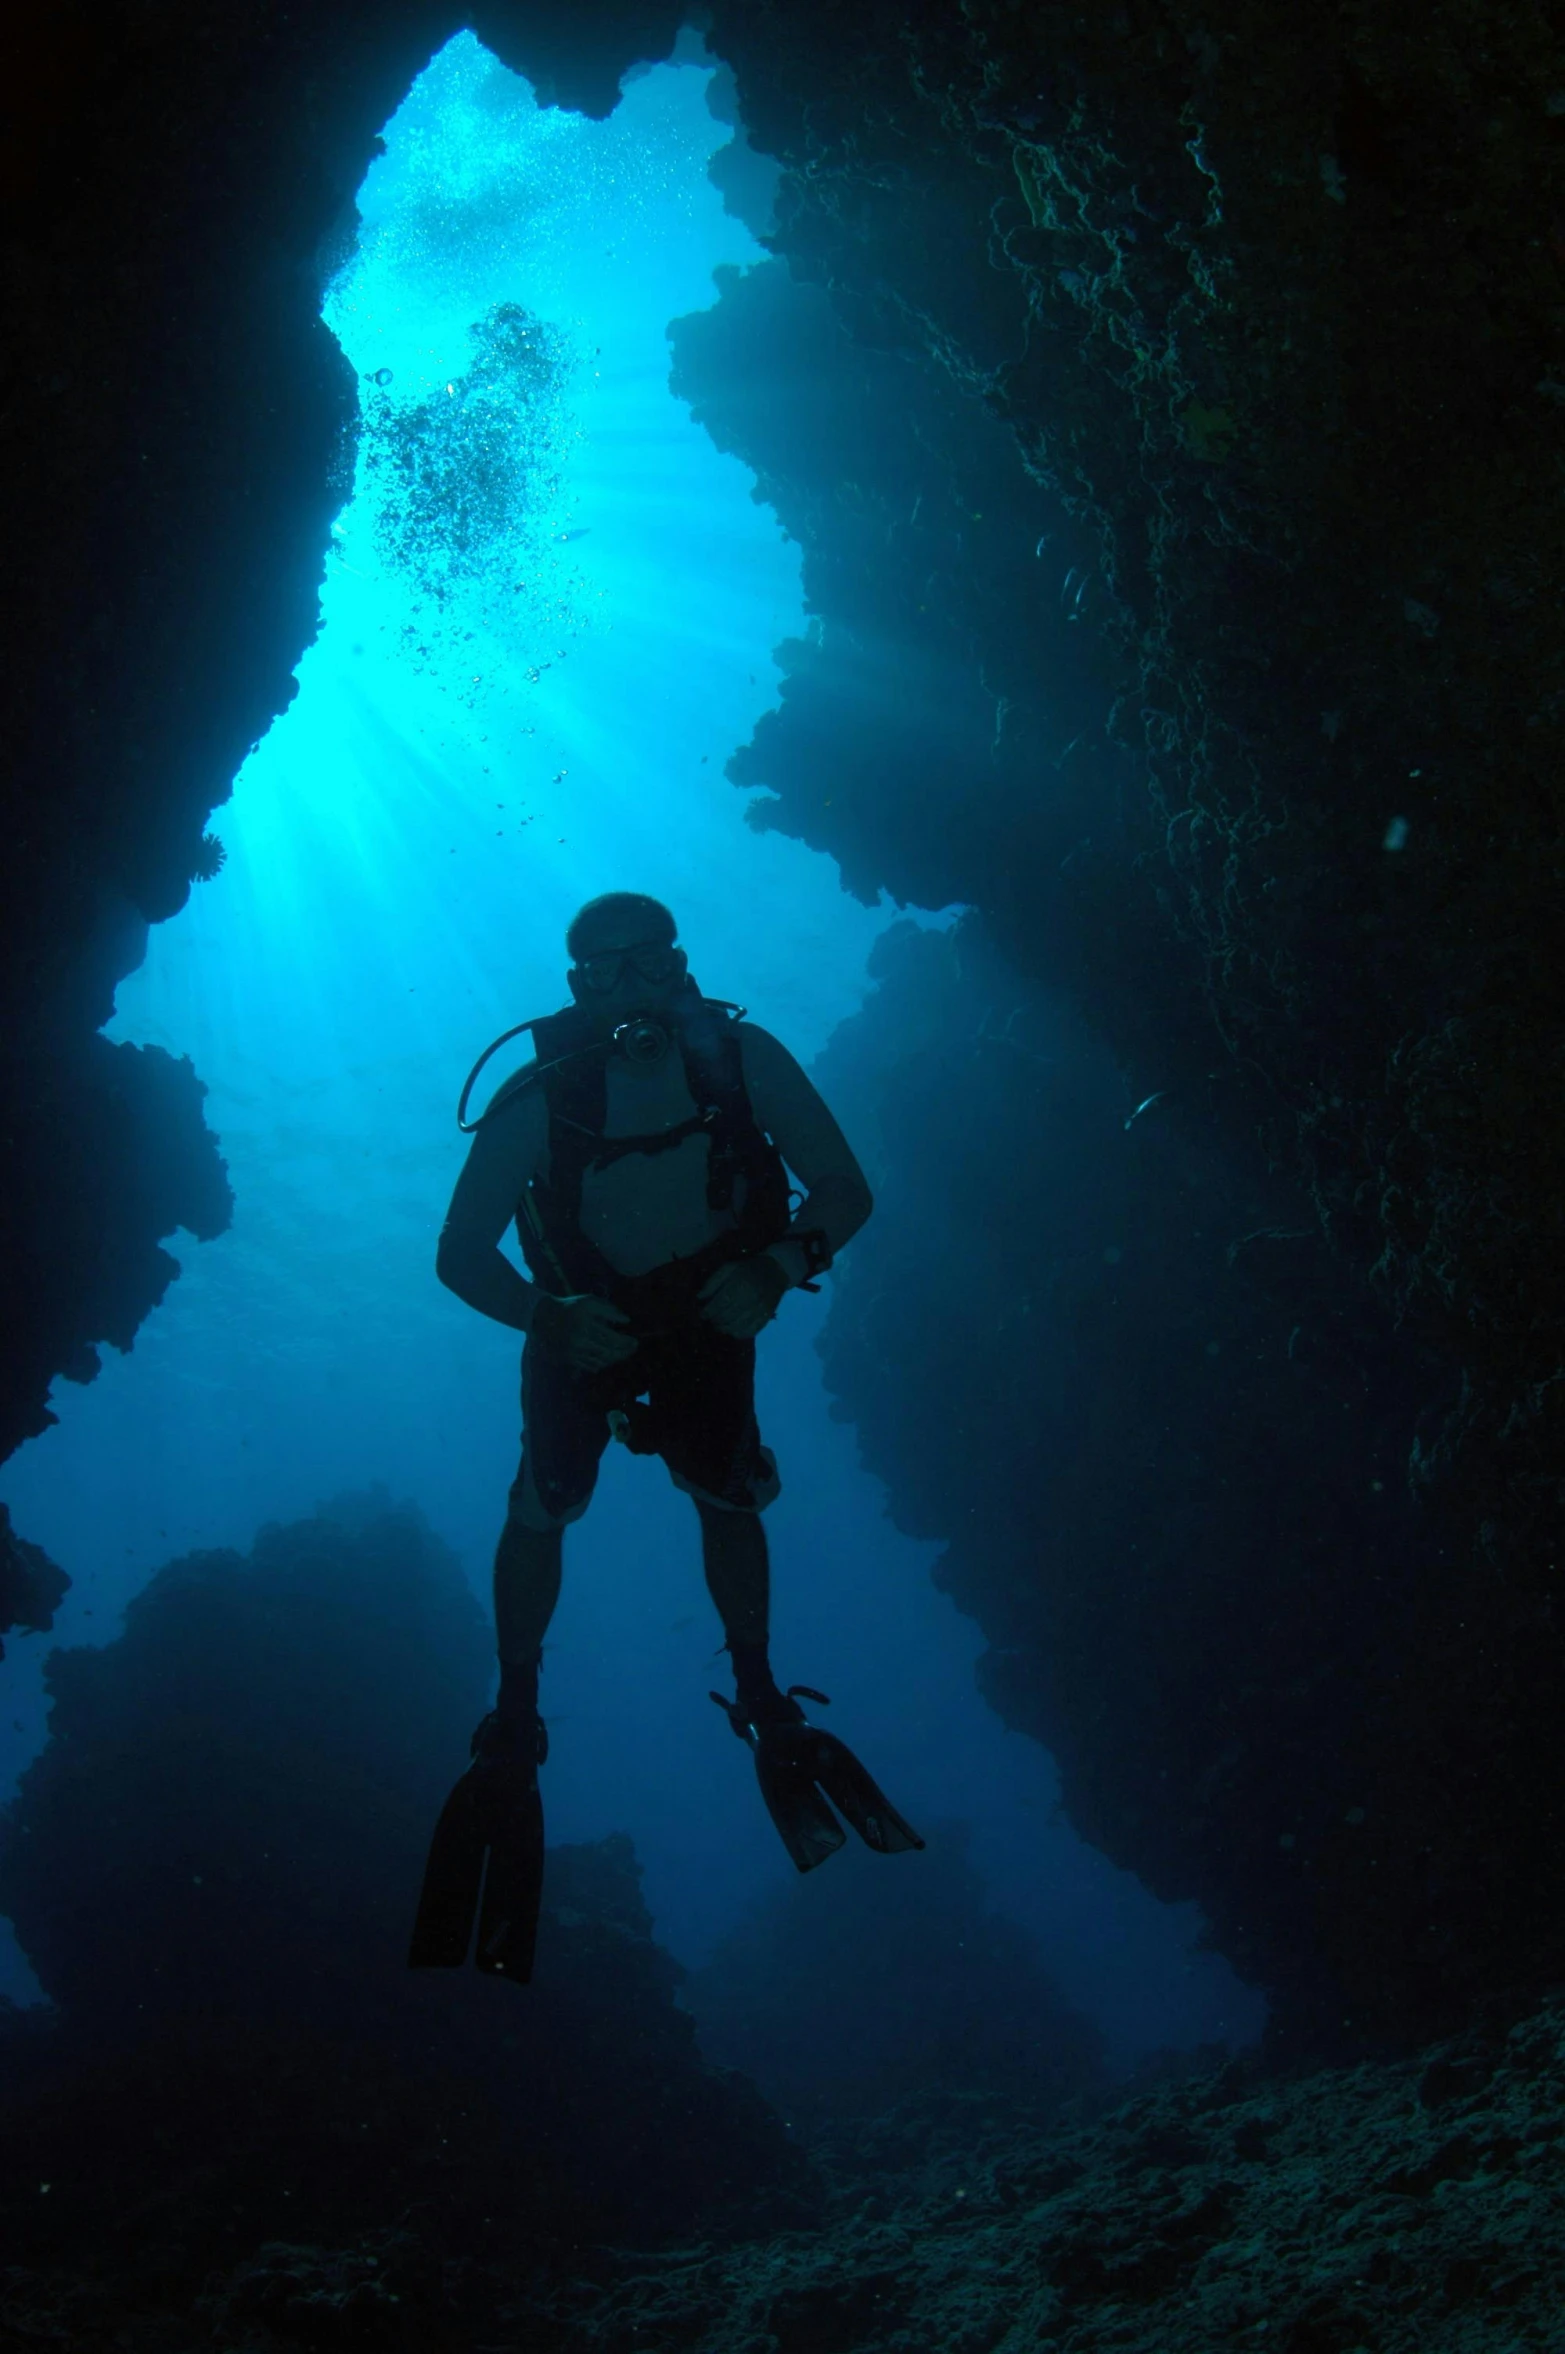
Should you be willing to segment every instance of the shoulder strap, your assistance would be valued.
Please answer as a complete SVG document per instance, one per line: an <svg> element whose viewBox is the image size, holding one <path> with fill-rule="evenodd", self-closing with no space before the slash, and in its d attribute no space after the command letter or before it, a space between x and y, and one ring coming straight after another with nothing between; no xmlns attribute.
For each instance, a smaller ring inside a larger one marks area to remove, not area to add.
<svg viewBox="0 0 1565 2354"><path fill-rule="evenodd" d="M708 1167L708 1204L715 1210L733 1211L737 1181L742 1177L745 1185L737 1216L748 1241L757 1248L787 1230L790 1189L781 1156L757 1123L744 1078L741 1041L738 1036L739 1013L718 1001L704 1000L680 1032L690 1093L711 1121L712 1135Z"/></svg>
<svg viewBox="0 0 1565 2354"><path fill-rule="evenodd" d="M573 1053L591 1029L575 1006L534 1024L539 1078L549 1115L548 1180L533 1179L518 1216L518 1233L533 1265L530 1243L548 1247L555 1275L576 1289L603 1283L613 1272L580 1231L582 1186L588 1168L630 1150L660 1150L703 1128L709 1136L707 1206L735 1216L748 1248L759 1248L788 1227L788 1182L781 1156L759 1128L745 1086L736 1012L720 1001L704 1000L694 989L678 1009L677 1041L696 1112L690 1120L650 1138L604 1138L607 1103L606 1056Z"/></svg>
<svg viewBox="0 0 1565 2354"><path fill-rule="evenodd" d="M592 1040L592 1022L574 1005L542 1020L535 1029L542 1086L549 1116L547 1184L535 1180L531 1189L556 1237L578 1229L583 1173L601 1144L607 1105L606 1055L574 1051Z"/></svg>

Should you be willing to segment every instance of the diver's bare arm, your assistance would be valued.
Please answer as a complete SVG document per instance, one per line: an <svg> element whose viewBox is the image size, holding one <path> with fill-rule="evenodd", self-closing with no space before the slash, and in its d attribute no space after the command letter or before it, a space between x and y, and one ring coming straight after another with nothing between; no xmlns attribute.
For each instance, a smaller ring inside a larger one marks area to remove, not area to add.
<svg viewBox="0 0 1565 2354"><path fill-rule="evenodd" d="M513 1217L522 1191L540 1163L546 1138L546 1111L540 1089L530 1085L511 1097L481 1123L456 1186L437 1248L436 1271L440 1280L469 1306L511 1329L527 1331L539 1288L525 1279L497 1246Z"/></svg>
<svg viewBox="0 0 1565 2354"><path fill-rule="evenodd" d="M780 1042L757 1026L745 1022L740 1028L744 1075L754 1114L807 1192L792 1222L794 1232L821 1229L835 1257L869 1217L874 1201L867 1179L831 1111L801 1066ZM803 1281L806 1270L803 1250L784 1240L770 1250L793 1284Z"/></svg>

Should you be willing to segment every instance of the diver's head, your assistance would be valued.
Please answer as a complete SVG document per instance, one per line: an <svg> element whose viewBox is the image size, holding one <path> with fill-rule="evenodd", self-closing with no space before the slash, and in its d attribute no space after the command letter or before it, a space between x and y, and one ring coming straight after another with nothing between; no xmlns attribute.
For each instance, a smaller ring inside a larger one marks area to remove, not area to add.
<svg viewBox="0 0 1565 2354"><path fill-rule="evenodd" d="M636 1016L666 1016L689 991L685 952L675 945L677 926L669 909L643 893L613 892L586 903L567 930L566 945L573 962L566 978L573 998L602 1032L611 1033Z"/></svg>

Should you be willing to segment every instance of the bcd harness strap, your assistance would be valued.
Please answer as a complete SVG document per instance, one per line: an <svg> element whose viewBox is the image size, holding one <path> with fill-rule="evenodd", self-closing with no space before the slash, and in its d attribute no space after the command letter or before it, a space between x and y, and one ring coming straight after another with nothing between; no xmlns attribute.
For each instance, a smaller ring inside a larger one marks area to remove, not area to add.
<svg viewBox="0 0 1565 2354"><path fill-rule="evenodd" d="M581 1230L582 1189L586 1176L632 1152L658 1154L704 1131L708 1136L707 1205L734 1221L703 1250L677 1265L695 1285L725 1260L754 1253L788 1232L790 1188L781 1155L757 1124L744 1082L736 1019L715 1001L704 1000L692 982L671 1023L696 1113L675 1126L645 1135L607 1137L607 1052L578 1051L594 1038L590 1020L575 1005L532 1025L549 1118L547 1175L532 1178L517 1208L517 1230L529 1268L539 1284L558 1295L589 1290L631 1306L650 1279L625 1277Z"/></svg>

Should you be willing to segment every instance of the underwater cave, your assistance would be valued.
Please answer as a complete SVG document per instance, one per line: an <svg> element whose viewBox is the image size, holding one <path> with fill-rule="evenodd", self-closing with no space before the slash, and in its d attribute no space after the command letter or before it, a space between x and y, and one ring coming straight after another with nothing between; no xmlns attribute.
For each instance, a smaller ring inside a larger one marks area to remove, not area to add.
<svg viewBox="0 0 1565 2354"><path fill-rule="evenodd" d="M1417 30L1361 0L1324 33L1165 3L1098 12L636 4L339 7L202 22L179 1L35 31L13 99L11 544L5 1031L0 1986L13 2328L150 2350L178 2312L203 2344L786 2348L1221 2343L1264 2327L1292 2346L1512 2345L1556 2308L1565 1894L1554 1858L1560 1363L1557 532L1564 114L1546 14L1445 3ZM792 1869L775 1797L705 1700L739 1660L699 1482L609 1443L543 1645L543 1899L533 1984L404 1967L424 1847L494 1685L489 1570L517 1463L519 1334L436 1279L464 1074L507 1031L474 1099L502 1104L530 1049L514 1027L563 1005L576 911L625 890L667 903L698 988L780 1038L838 1121L875 1208L815 1290L768 1295L754 1395L783 1484L768 1508L772 1656L921 1829L924 1851Z"/></svg>

